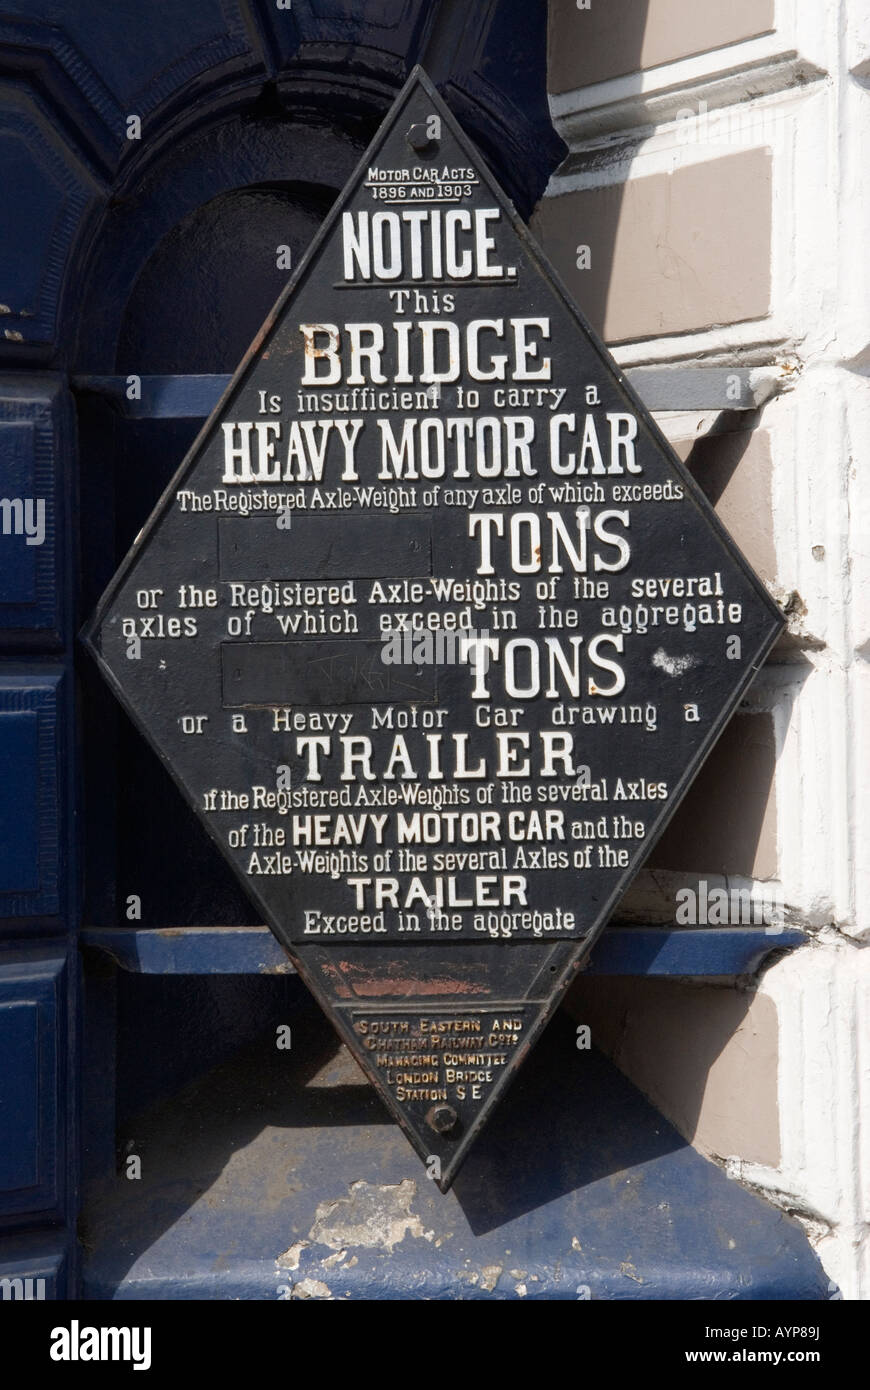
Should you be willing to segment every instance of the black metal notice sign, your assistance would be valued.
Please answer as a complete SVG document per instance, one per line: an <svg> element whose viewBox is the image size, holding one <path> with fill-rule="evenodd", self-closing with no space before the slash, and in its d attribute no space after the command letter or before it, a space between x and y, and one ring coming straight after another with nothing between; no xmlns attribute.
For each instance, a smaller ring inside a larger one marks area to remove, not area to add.
<svg viewBox="0 0 870 1390"><path fill-rule="evenodd" d="M781 616L564 290L425 75L415 72L105 596L87 636L108 682L153 745L443 1189L589 950L779 633Z"/></svg>

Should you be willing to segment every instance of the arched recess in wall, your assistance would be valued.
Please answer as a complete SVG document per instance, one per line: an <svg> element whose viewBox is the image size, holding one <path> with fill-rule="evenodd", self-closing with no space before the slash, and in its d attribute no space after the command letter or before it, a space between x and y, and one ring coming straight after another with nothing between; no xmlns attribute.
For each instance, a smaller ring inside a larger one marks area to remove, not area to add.
<svg viewBox="0 0 870 1390"><path fill-rule="evenodd" d="M426 6L410 0L398 7L294 6L293 29L273 34L253 65L217 65L174 91L150 118L148 139L123 150L110 197L79 240L62 305L68 356L75 380L106 376L232 372L287 280L285 246L295 265L361 156L414 62L423 62L523 215L528 216L563 148L549 123L544 76L546 6L521 0L484 0L472 7L446 0ZM134 876L154 883L146 926L249 922L250 908L159 764L87 669L83 671L86 792L87 917L94 923L118 921L118 905ZM194 438L200 422L193 418L133 419L93 391L79 393L81 518L81 616L88 614Z"/></svg>
<svg viewBox="0 0 870 1390"><path fill-rule="evenodd" d="M76 378L232 373L287 281L316 230L364 150L368 132L270 114L232 111L163 146L160 153L108 208L99 237L93 242L76 355ZM86 916L93 922L118 920L118 900L147 882L140 921L143 926L245 924L256 920L248 903L151 750L88 671L83 671L86 790ZM83 612L87 612L146 519L203 422L197 416L137 418L124 414L123 403L85 389L79 397Z"/></svg>

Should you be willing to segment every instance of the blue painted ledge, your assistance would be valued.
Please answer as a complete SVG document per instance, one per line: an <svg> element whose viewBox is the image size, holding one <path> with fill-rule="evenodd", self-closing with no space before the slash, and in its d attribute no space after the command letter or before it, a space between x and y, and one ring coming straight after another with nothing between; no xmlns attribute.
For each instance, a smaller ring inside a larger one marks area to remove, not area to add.
<svg viewBox="0 0 870 1390"><path fill-rule="evenodd" d="M112 1173L85 1191L82 1225L84 1297L94 1299L587 1300L825 1300L833 1295L827 1278L798 1223L743 1188L691 1148L611 1064L597 1053L577 1051L572 1023L556 1017L470 1155L451 1193L440 1194L319 1010L302 1010L290 1052L278 1052L271 1035L134 1118L129 1129L144 1160L140 1182Z"/></svg>
<svg viewBox="0 0 870 1390"><path fill-rule="evenodd" d="M749 368L672 366L629 368L624 374L650 410L753 410L761 405L781 387L776 374ZM229 375L180 375L144 375L133 379L123 376L81 376L73 379L74 390L104 397L123 417L139 419L206 418L217 404L232 379ZM735 381L739 388L735 398Z"/></svg>
<svg viewBox="0 0 870 1390"><path fill-rule="evenodd" d="M762 928L706 928L612 927L605 932L593 951L587 973L595 975L733 977L755 973L769 952L793 949L807 939L802 932L791 929L769 934ZM130 928L84 930L81 936L82 945L104 951L125 971L148 974L294 974L294 968L268 927L190 927L159 929Z"/></svg>

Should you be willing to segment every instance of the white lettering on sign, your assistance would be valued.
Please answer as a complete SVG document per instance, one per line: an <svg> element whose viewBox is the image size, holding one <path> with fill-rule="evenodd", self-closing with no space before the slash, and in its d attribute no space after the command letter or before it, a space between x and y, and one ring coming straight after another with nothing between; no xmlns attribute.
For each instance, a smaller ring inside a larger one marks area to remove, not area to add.
<svg viewBox="0 0 870 1390"><path fill-rule="evenodd" d="M496 250L494 227L502 219L499 208L450 209L445 210L414 208L400 211L346 212L342 215L343 270L345 282L441 279L462 281L472 278L499 280L505 278L505 269L493 259Z"/></svg>

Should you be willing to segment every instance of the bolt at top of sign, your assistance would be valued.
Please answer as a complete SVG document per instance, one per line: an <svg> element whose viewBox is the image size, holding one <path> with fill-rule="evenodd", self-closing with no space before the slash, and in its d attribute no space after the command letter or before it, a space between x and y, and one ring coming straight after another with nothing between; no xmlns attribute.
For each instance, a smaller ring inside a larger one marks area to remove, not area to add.
<svg viewBox="0 0 870 1390"><path fill-rule="evenodd" d="M100 604L87 637L107 680L169 770L441 1186L445 1188L667 821L780 630L781 616L567 295L437 92L416 70Z"/></svg>

